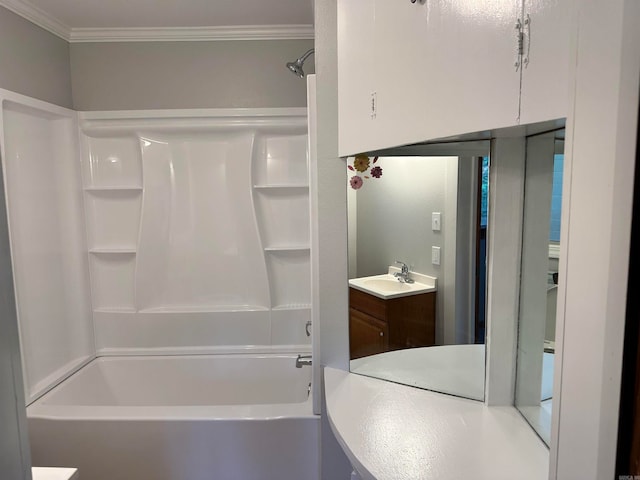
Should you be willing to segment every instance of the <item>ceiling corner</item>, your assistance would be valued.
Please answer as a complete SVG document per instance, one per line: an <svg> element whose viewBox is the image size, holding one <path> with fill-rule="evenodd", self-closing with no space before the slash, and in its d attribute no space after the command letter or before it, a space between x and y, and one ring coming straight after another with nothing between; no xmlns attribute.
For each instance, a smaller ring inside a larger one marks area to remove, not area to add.
<svg viewBox="0 0 640 480"><path fill-rule="evenodd" d="M71 35L71 29L66 25L56 18L36 7L26 0L0 0L0 5L17 14L36 25L69 42Z"/></svg>

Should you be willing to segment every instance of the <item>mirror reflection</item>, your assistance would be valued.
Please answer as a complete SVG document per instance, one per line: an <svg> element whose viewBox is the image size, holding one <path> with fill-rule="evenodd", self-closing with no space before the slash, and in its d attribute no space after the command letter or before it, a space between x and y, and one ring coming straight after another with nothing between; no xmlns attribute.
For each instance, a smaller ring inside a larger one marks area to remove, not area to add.
<svg viewBox="0 0 640 480"><path fill-rule="evenodd" d="M441 392L480 400L484 399L485 347L486 250L488 215L489 166L488 145L483 144L476 156L389 156L348 158L349 286L349 323L351 366L352 372Z"/></svg>
<svg viewBox="0 0 640 480"><path fill-rule="evenodd" d="M544 441L549 445L553 396L553 367L555 347L556 313L558 289L558 266L560 250L560 230L562 195L562 182L564 162L564 130L527 138L521 278L516 393L516 406Z"/></svg>

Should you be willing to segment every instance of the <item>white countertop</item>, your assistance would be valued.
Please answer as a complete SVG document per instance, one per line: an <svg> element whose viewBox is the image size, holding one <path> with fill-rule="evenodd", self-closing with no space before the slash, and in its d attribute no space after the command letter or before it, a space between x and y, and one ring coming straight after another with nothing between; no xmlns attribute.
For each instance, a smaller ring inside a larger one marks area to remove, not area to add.
<svg viewBox="0 0 640 480"><path fill-rule="evenodd" d="M79 480L78 470L74 468L40 467L32 467L32 476L33 480Z"/></svg>
<svg viewBox="0 0 640 480"><path fill-rule="evenodd" d="M404 283L399 281L393 274L401 272L399 268L391 266L388 269L388 273L379 275L349 279L349 286L369 294L385 300L426 293L437 292L437 278L421 274L413 271L409 272L409 276L415 283Z"/></svg>
<svg viewBox="0 0 640 480"><path fill-rule="evenodd" d="M483 403L418 389L325 367L324 373L327 413L333 431L352 464L358 471L364 480L513 480L540 480L548 478L549 451L514 407L487 407Z"/></svg>

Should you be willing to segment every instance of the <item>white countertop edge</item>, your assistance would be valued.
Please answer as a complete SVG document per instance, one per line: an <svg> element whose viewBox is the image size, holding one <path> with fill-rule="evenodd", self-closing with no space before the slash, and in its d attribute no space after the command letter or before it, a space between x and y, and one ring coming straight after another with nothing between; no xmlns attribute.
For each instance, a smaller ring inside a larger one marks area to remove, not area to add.
<svg viewBox="0 0 640 480"><path fill-rule="evenodd" d="M78 470L75 468L49 467L32 467L32 476L33 480L79 480Z"/></svg>
<svg viewBox="0 0 640 480"><path fill-rule="evenodd" d="M418 290L412 290L408 291L385 294L380 293L372 289L359 285L357 282L358 279L353 279L349 281L349 286L355 289L376 297L386 300L410 296L435 292L438 290L434 287L429 287ZM356 280L356 282L352 281Z"/></svg>
<svg viewBox="0 0 640 480"><path fill-rule="evenodd" d="M352 465L364 480L447 480L453 478L473 478L477 480L504 480L516 478L520 480L542 480L548 477L549 450L514 407L489 407L480 402L426 391L325 367L324 371L327 414L332 431Z"/></svg>

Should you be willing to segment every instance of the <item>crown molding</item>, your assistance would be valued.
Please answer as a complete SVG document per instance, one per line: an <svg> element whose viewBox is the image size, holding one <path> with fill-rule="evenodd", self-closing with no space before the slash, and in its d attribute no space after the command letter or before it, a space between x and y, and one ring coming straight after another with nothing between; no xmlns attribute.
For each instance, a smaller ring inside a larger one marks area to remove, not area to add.
<svg viewBox="0 0 640 480"><path fill-rule="evenodd" d="M24 0L0 0L0 5L22 17L34 24L67 41L70 40L71 29L59 20L51 15L28 2Z"/></svg>
<svg viewBox="0 0 640 480"><path fill-rule="evenodd" d="M106 42L142 42L165 41L215 41L248 40L279 40L314 39L314 30L313 25L270 25L246 26L179 27L116 28L71 28L53 16L25 0L0 0L0 5L19 15L36 25L71 43Z"/></svg>
<svg viewBox="0 0 640 480"><path fill-rule="evenodd" d="M265 25L263 26L223 26L201 27L159 27L137 28L72 28L69 40L71 43L102 42L141 42L164 41L213 41L246 40L275 40L314 39L314 30L312 25Z"/></svg>

